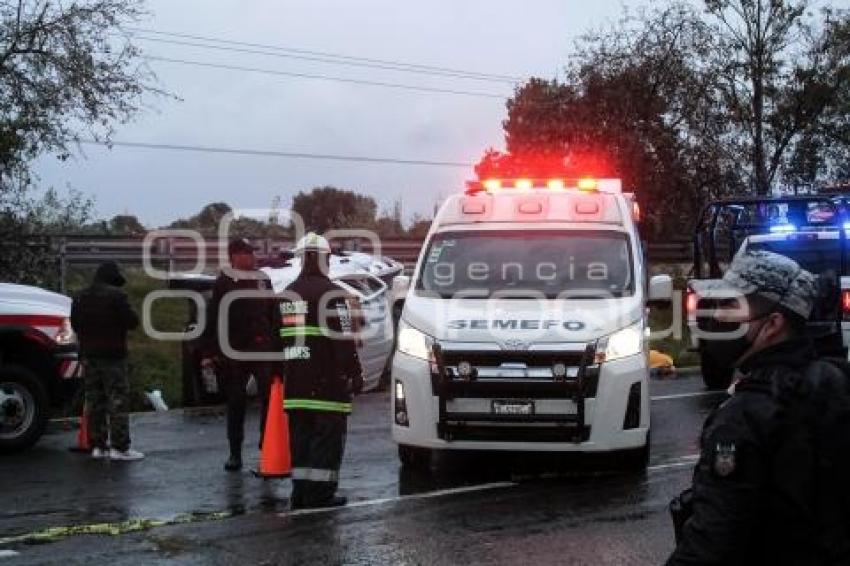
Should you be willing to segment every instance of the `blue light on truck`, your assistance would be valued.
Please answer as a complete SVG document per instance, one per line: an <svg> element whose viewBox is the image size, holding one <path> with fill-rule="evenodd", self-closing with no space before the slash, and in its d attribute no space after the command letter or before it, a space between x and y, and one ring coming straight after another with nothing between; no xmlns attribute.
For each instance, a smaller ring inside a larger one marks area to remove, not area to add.
<svg viewBox="0 0 850 566"><path fill-rule="evenodd" d="M795 225L789 224L780 224L776 225L770 226L770 233L788 233L795 232L797 229Z"/></svg>

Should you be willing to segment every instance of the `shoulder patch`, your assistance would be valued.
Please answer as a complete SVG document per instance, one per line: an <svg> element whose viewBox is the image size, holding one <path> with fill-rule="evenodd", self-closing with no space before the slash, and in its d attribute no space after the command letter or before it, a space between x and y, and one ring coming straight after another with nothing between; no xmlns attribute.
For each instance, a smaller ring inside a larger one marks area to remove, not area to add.
<svg viewBox="0 0 850 566"><path fill-rule="evenodd" d="M294 346L290 347L284 348L283 353L283 357L285 361L298 360L309 360L311 357L311 352L309 347L305 346Z"/></svg>
<svg viewBox="0 0 850 566"><path fill-rule="evenodd" d="M737 467L736 454L736 446L734 442L719 442L714 446L713 463L712 469L716 475L722 478L728 477L734 473Z"/></svg>
<svg viewBox="0 0 850 566"><path fill-rule="evenodd" d="M305 301L284 301L280 303L280 313L283 315L292 315L297 314L304 315L308 314L308 303Z"/></svg>

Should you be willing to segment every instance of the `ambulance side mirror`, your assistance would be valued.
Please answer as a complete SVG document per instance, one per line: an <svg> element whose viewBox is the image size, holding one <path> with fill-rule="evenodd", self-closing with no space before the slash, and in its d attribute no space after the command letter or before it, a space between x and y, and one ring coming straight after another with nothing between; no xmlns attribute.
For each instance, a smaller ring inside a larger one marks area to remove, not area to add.
<svg viewBox="0 0 850 566"><path fill-rule="evenodd" d="M398 275L393 278L392 285L392 292L394 300L401 300L405 299L410 287L410 277L403 275Z"/></svg>
<svg viewBox="0 0 850 566"><path fill-rule="evenodd" d="M649 280L648 301L651 304L657 304L659 305L671 303L673 298L673 285L672 278L668 275L655 275Z"/></svg>

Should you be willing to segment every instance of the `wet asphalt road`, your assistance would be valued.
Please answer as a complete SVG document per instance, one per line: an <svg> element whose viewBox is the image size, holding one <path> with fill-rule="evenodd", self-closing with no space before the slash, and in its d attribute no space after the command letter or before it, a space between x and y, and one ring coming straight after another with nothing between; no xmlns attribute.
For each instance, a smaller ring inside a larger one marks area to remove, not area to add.
<svg viewBox="0 0 850 566"><path fill-rule="evenodd" d="M259 481L248 472L226 475L221 468L226 452L223 415L218 410L137 415L133 421L134 446L149 455L142 463L98 462L68 451L77 432L54 430L29 452L0 458L0 564L56 563L135 564L159 561L180 564L517 564L661 564L674 545L666 503L690 482L699 428L707 413L722 399L720 394L704 392L700 378L694 375L652 383L652 457L646 474L612 472L608 462L580 461L557 465L547 459L490 456L456 457L443 461L443 472L435 477L401 471L389 434L387 393L369 394L357 399L342 473L341 492L351 500L346 509L293 512L288 511L288 480ZM119 535L75 535L40 544L2 540L40 532L49 527L68 527L144 519L173 520L188 521ZM247 439L256 444L256 418L253 414ZM247 462L256 460L256 446L246 449Z"/></svg>

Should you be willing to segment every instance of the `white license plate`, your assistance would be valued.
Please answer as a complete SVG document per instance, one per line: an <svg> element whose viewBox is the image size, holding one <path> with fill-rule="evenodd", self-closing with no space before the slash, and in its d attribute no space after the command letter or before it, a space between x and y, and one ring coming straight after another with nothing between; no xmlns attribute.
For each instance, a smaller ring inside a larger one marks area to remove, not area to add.
<svg viewBox="0 0 850 566"><path fill-rule="evenodd" d="M492 413L498 415L534 415L534 401L493 400L492 405Z"/></svg>

